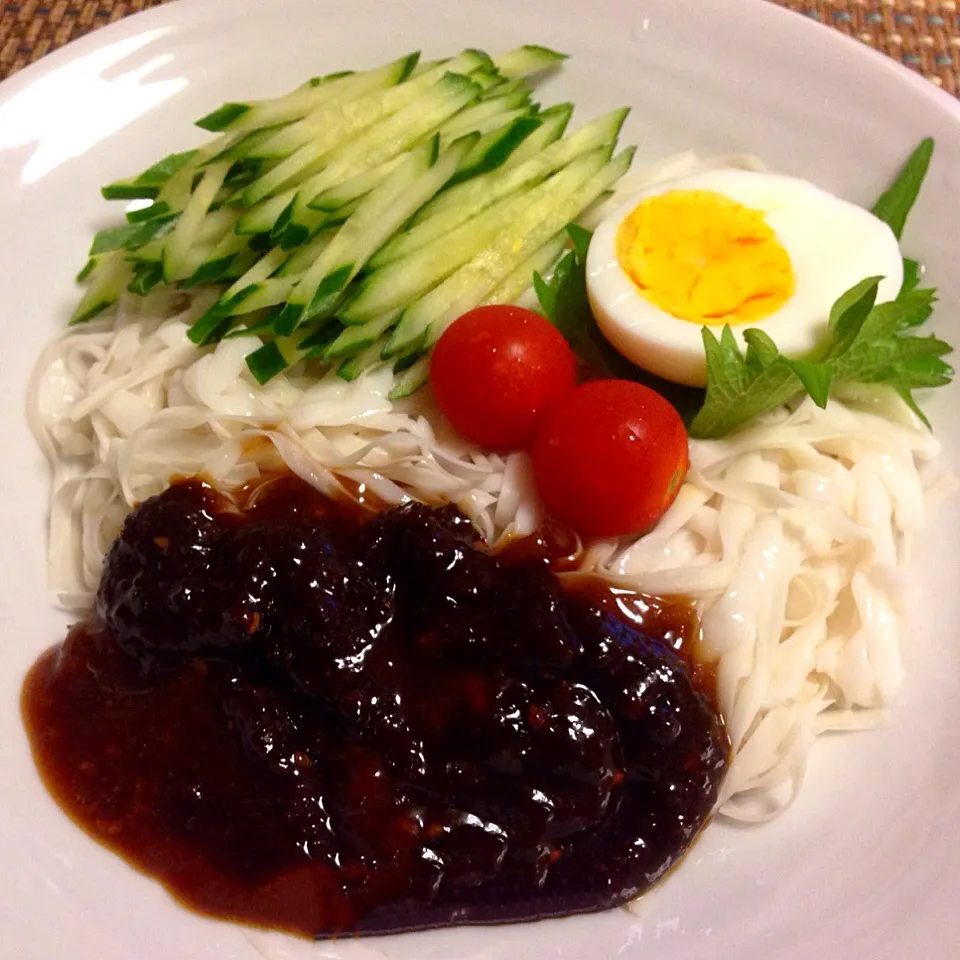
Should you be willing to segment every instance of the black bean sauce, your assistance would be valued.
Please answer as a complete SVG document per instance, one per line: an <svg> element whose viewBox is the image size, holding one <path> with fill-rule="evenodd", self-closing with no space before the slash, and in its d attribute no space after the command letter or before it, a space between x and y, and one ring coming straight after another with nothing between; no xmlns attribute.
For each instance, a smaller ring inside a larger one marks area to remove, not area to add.
<svg viewBox="0 0 960 960"><path fill-rule="evenodd" d="M296 479L283 475L227 498L199 480L182 481L133 510L107 557L94 615L35 664L24 686L23 713L39 769L55 798L86 830L165 883L184 903L214 915L312 935L400 931L458 923L503 922L597 910L622 903L648 888L681 856L709 815L727 762L728 743L716 710L678 648L692 621L686 605L645 602L646 615L622 616L624 600L596 582L574 577L567 591L545 562L545 539L515 545L496 558L478 548L471 525L453 508L413 504L369 516L321 496Z"/></svg>

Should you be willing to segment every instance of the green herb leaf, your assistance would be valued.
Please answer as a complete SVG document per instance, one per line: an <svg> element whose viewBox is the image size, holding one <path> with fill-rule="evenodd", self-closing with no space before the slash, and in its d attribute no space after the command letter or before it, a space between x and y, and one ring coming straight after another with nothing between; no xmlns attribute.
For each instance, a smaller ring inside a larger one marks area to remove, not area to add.
<svg viewBox="0 0 960 960"><path fill-rule="evenodd" d="M575 334L578 325L577 316L582 306L581 292L573 276L576 268L576 260L573 251L567 251L555 266L551 280L547 282L538 272L534 273L534 288L545 315L569 341ZM585 298L585 289L582 293Z"/></svg>
<svg viewBox="0 0 960 960"><path fill-rule="evenodd" d="M825 408L829 398L830 388L834 373L832 366L826 363L817 363L800 360L792 360L784 359L783 361L797 377L808 394L820 408Z"/></svg>
<svg viewBox="0 0 960 960"><path fill-rule="evenodd" d="M833 337L833 342L825 353L822 359L828 359L841 353L849 347L875 303L877 292L881 277L871 277L860 282L840 296L831 309L828 324Z"/></svg>
<svg viewBox="0 0 960 960"><path fill-rule="evenodd" d="M916 200L929 167L934 148L934 140L928 137L922 140L900 171L893 183L879 198L873 208L872 213L889 225L898 239L900 238L907 218Z"/></svg>
<svg viewBox="0 0 960 960"><path fill-rule="evenodd" d="M903 258L903 281L899 295L901 296L908 293L919 285L923 275L923 267L917 260L910 258Z"/></svg>
<svg viewBox="0 0 960 960"><path fill-rule="evenodd" d="M751 329L746 331L744 337L747 347L745 361L747 370L756 376L779 358L779 352L773 340L763 331L759 329Z"/></svg>
<svg viewBox="0 0 960 960"><path fill-rule="evenodd" d="M847 352L835 360L835 375L838 379L862 383L886 383L903 390L946 385L952 379L953 369L941 358L953 350L949 344L932 336L916 337L905 332L910 328L922 325L932 313L934 290L918 289L893 302L877 305L865 321L857 337Z"/></svg>
<svg viewBox="0 0 960 960"><path fill-rule="evenodd" d="M911 410L923 423L929 429L931 429L931 425L928 419L914 399L911 393L907 390L897 389L898 394Z"/></svg>
<svg viewBox="0 0 960 960"><path fill-rule="evenodd" d="M689 427L692 436L705 439L722 437L759 415L785 403L805 391L820 407L826 406L834 382L883 383L893 387L922 418L912 394L913 389L946 385L955 371L942 359L953 347L934 336L914 336L909 330L921 326L931 315L935 296L931 289L915 289L890 302L874 304L878 278L867 278L842 295L832 309L826 340L816 358L790 359L782 356L771 339L759 329L744 330L745 356L741 352L730 326L724 326L719 341L707 326L702 330L707 366L707 390L705 403Z"/></svg>
<svg viewBox="0 0 960 960"><path fill-rule="evenodd" d="M761 414L788 401L802 390L802 381L777 350L775 358L771 352L772 340L760 330L747 331L751 336L748 341L747 358L742 355L731 328L724 325L719 341L709 327L701 328L706 358L707 393L704 404L690 425L690 435L700 438L719 438Z"/></svg>

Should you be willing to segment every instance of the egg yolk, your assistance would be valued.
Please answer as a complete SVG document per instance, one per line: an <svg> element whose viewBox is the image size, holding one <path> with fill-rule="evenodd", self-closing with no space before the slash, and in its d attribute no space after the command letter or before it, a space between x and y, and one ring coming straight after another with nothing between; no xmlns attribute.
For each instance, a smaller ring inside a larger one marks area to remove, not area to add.
<svg viewBox="0 0 960 960"><path fill-rule="evenodd" d="M739 324L760 319L776 311L793 294L794 276L789 256L764 218L764 214L713 191L676 189L642 200L620 224L614 245L619 264L647 300L676 318L707 325Z"/></svg>

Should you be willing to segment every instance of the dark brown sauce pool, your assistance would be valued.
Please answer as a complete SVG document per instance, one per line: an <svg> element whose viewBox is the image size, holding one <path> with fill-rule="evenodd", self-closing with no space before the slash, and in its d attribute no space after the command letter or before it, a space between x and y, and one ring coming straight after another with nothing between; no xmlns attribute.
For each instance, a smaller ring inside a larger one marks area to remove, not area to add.
<svg viewBox="0 0 960 960"><path fill-rule="evenodd" d="M314 936L411 930L450 924L505 922L599 910L625 902L655 883L682 854L709 816L727 762L728 742L715 708L685 656L695 625L689 605L619 593L591 578L568 578L566 591L547 563L562 555L562 538L546 535L513 545L495 558L477 548L472 528L454 508L418 505L372 514L330 501L291 476L280 476L225 497L197 479L180 482L133 510L106 561L94 615L38 660L23 685L22 711L37 765L51 794L87 832L163 883L183 903L212 915Z"/></svg>

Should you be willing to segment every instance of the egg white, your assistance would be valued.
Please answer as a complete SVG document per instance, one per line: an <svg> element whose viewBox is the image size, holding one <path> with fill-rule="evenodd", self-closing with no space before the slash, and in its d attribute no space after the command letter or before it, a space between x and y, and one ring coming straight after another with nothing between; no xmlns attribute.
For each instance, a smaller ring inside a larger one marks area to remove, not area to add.
<svg viewBox="0 0 960 960"><path fill-rule="evenodd" d="M678 383L694 386L705 385L705 362L700 323L675 318L645 298L619 264L615 250L617 228L642 199L676 189L714 191L755 210L764 211L766 221L789 256L794 273L795 289L786 302L767 317L731 327L743 350L743 329L763 328L785 356L796 358L809 354L823 339L832 305L847 290L867 277L882 276L876 302L895 299L903 282L903 267L898 242L891 229L868 211L835 196L806 181L788 176L726 168L695 174L638 193L597 226L587 256L587 290L592 310L602 334L621 354L649 372ZM710 327L718 337L723 326Z"/></svg>

